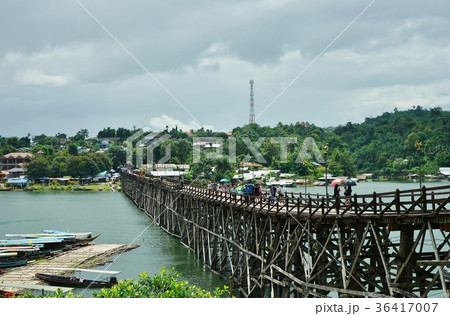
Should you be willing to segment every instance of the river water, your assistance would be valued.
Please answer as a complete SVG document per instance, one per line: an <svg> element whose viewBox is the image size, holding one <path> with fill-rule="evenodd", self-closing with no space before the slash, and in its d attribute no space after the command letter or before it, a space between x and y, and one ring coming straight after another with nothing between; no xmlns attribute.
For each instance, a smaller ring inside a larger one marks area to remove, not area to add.
<svg viewBox="0 0 450 316"><path fill-rule="evenodd" d="M6 233L37 233L44 229L51 229L75 232L84 232L89 231L95 234L102 234L96 239L96 243L140 244L140 247L113 257L114 262L106 267L110 270L121 270L120 279L130 278L137 279L139 274L145 271L152 275L159 272L163 266L168 269L173 267L182 275L181 279L207 290L212 290L227 283L197 260L193 252L181 245L178 239L167 234L156 225L122 193L101 192L0 192L0 240ZM359 182L357 186L353 188L353 193L364 194L393 191L398 188L402 190L418 188L420 183L414 182L374 182ZM308 186L306 192L325 194L325 187L316 187ZM424 182L427 187L450 184L448 181ZM287 191L304 192L304 187L290 188Z"/></svg>
<svg viewBox="0 0 450 316"><path fill-rule="evenodd" d="M371 194L374 192L378 193L389 192L393 192L397 189L402 190L420 189L420 184L418 180L404 181L370 181L363 181L357 182L356 186L352 187L352 194L356 194L360 195L365 194ZM430 188L436 186L441 186L450 185L450 181L444 180L429 180L421 183L422 185ZM326 190L325 186L306 186L306 192L313 194L326 194ZM291 188L287 188L287 192L305 192L305 186L298 186ZM328 194L333 195L333 187L328 186ZM343 186L341 186L341 196L344 192Z"/></svg>
<svg viewBox="0 0 450 316"><path fill-rule="evenodd" d="M122 193L104 192L0 192L0 239L5 239L3 234L12 233L38 233L45 229L51 229L75 232L84 232L88 231L94 234L101 234L95 241L96 243L133 244L139 244L140 247L112 257L114 261L111 265L107 264L108 270L120 270L119 279L130 278L137 279L139 274L145 271L152 275L160 272L162 267L169 269L173 267L182 274L181 279L188 281L190 285L195 285L207 290L212 290L227 283L196 259L193 252L181 245L178 239L167 234L156 225Z"/></svg>

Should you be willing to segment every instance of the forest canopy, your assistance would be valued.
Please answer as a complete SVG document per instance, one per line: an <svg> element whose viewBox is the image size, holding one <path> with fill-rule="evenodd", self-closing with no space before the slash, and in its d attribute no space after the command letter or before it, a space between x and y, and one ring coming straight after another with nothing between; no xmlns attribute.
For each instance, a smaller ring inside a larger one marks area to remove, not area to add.
<svg viewBox="0 0 450 316"><path fill-rule="evenodd" d="M293 173L299 176L314 174L314 157L308 161L300 161L302 146L307 139L312 139L326 162L329 172L337 176L354 176L360 173L373 173L388 177L398 177L411 173L417 173L420 165L423 174L437 174L439 167L450 167L450 130L447 125L450 120L450 111L445 111L438 107L427 109L415 105L411 110L386 112L377 117L366 118L364 122L358 124L349 122L345 125L323 128L307 122L299 122L288 124L279 123L272 127L259 125L254 123L239 127L227 132L216 132L202 128L197 130L183 131L175 127L170 130L142 132L136 129L116 128L107 127L97 133L97 137L89 138L89 132L84 128L69 138L64 132L49 136L43 134L34 136L0 137L0 155L15 152L29 151L34 154L40 152L41 156L29 165L30 170L35 176L90 175L111 168L115 168L126 163L126 148L133 148L133 159L139 146L152 138L160 141L153 151L153 163L160 162L178 164L190 164L192 176L203 174L211 179L231 176L239 167L240 162L244 161L260 163L264 167L280 170L286 173ZM207 151L195 152L195 142L205 138L213 138L219 143L221 155L214 155ZM143 162L147 164L147 158L144 154Z"/></svg>

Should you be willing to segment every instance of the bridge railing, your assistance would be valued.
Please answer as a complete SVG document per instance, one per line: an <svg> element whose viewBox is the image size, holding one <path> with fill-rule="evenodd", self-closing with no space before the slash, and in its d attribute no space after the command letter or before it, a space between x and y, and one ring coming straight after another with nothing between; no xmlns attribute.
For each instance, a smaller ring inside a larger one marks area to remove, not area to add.
<svg viewBox="0 0 450 316"><path fill-rule="evenodd" d="M391 192L360 195L355 194L349 198L340 196L334 197L328 195L293 193L289 193L282 197L273 198L261 196L257 197L213 190L209 190L203 187L188 185L183 188L184 193L192 194L197 197L221 203L227 203L252 210L282 214L317 216L374 216L381 217L401 214L408 215L419 215L445 213L450 212L450 186L427 188L425 186L420 189L402 191L398 190Z"/></svg>
<svg viewBox="0 0 450 316"><path fill-rule="evenodd" d="M428 188L424 186L419 189L376 193L361 195L355 194L350 197L333 197L329 195L296 193L289 192L283 197L276 198L260 196L258 197L208 189L198 184L186 181L182 182L172 179L158 179L144 178L137 175L127 175L135 177L142 181L149 181L153 184L171 190L179 191L183 194L189 194L201 199L217 203L222 203L237 207L244 208L251 211L268 212L282 215L303 216L315 217L320 216L324 217L365 216L385 217L403 215L415 216L434 215L450 212L450 185Z"/></svg>

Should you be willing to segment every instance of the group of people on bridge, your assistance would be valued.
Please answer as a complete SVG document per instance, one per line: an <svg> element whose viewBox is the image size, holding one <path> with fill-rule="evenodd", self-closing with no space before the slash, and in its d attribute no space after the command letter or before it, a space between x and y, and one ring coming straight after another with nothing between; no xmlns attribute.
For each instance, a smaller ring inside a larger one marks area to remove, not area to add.
<svg viewBox="0 0 450 316"><path fill-rule="evenodd" d="M351 201L352 189L350 185L346 186L344 186L344 196L346 199L346 204L347 206L350 202ZM334 186L333 198L339 198L341 189L340 188L338 184Z"/></svg>
<svg viewBox="0 0 450 316"><path fill-rule="evenodd" d="M276 201L283 201L286 195L286 191L285 187L281 185L277 186L272 184L269 189L263 189L262 184L258 183L254 184L250 182L246 183L240 182L229 185L225 182L218 183L216 182L208 181L207 186L207 190L210 192L214 192L231 193L234 201L238 195L242 195L246 202L259 202L260 200L263 202L269 201L273 203Z"/></svg>

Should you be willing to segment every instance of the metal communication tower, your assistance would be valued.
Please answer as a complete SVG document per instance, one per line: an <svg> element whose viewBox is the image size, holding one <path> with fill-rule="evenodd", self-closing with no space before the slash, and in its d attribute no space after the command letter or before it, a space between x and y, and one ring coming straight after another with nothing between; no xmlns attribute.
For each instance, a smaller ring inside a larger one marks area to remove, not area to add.
<svg viewBox="0 0 450 316"><path fill-rule="evenodd" d="M254 123L255 121L254 103L254 98L253 87L254 81L252 80L250 80L250 108L249 119L249 123Z"/></svg>

